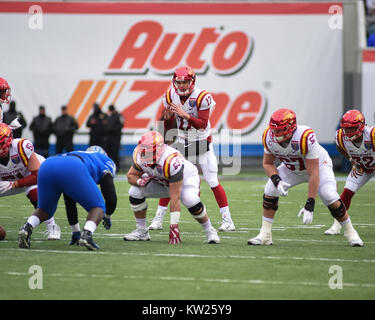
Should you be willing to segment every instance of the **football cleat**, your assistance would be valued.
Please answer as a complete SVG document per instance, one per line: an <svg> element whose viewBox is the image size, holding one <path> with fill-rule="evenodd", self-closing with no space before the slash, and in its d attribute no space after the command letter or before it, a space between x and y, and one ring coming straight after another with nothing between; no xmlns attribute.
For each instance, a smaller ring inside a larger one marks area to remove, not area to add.
<svg viewBox="0 0 375 320"><path fill-rule="evenodd" d="M344 235L347 239L350 245L350 246L355 247L363 247L363 242L360 238L357 232L353 229L348 232L344 232Z"/></svg>
<svg viewBox="0 0 375 320"><path fill-rule="evenodd" d="M232 220L227 218L223 218L222 223L218 230L222 232L233 231L235 230L235 226Z"/></svg>
<svg viewBox="0 0 375 320"><path fill-rule="evenodd" d="M80 246L84 246L89 250L95 250L99 249L99 246L93 241L92 236L92 232L84 229L79 240L79 244Z"/></svg>
<svg viewBox="0 0 375 320"><path fill-rule="evenodd" d="M163 219L161 218L155 217L150 225L148 229L151 230L162 230L163 226L162 223L163 225Z"/></svg>
<svg viewBox="0 0 375 320"><path fill-rule="evenodd" d="M149 234L148 229L144 229L138 228L128 234L125 234L123 238L126 241L147 241L151 239Z"/></svg>
<svg viewBox="0 0 375 320"><path fill-rule="evenodd" d="M249 239L248 241L248 245L272 245L272 236L269 232L269 234L260 233L254 238Z"/></svg>
<svg viewBox="0 0 375 320"><path fill-rule="evenodd" d="M220 239L216 230L212 227L208 230L206 230L207 242L210 244L216 243L216 244L220 243Z"/></svg>
<svg viewBox="0 0 375 320"><path fill-rule="evenodd" d="M342 227L340 223L335 219L333 225L323 233L326 235L336 235L340 234Z"/></svg>
<svg viewBox="0 0 375 320"><path fill-rule="evenodd" d="M72 232L72 237L70 242L69 245L73 245L75 244L79 245L79 241L81 237L81 233L78 231L74 232Z"/></svg>
<svg viewBox="0 0 375 320"><path fill-rule="evenodd" d="M50 240L60 240L61 236L61 230L59 226L55 224L56 225L48 226L47 227L47 232L46 230L47 235L47 239Z"/></svg>
<svg viewBox="0 0 375 320"><path fill-rule="evenodd" d="M28 222L26 222L23 227L19 230L18 235L18 243L20 248L30 248L31 242L30 240L33 228Z"/></svg>

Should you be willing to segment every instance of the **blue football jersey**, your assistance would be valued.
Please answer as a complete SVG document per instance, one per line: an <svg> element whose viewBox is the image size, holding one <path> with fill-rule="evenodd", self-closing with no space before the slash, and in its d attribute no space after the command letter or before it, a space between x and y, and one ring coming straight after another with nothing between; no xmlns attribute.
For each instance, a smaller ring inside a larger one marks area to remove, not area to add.
<svg viewBox="0 0 375 320"><path fill-rule="evenodd" d="M107 156L101 153L97 152L74 151L63 155L75 154L81 158L88 169L90 174L93 178L98 185L103 176L108 173L114 177L116 173L116 166L114 162Z"/></svg>

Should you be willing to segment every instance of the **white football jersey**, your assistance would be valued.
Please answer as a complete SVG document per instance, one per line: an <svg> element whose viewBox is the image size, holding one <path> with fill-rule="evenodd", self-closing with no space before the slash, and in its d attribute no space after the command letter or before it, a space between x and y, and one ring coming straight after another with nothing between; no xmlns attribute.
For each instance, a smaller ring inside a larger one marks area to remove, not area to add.
<svg viewBox="0 0 375 320"><path fill-rule="evenodd" d="M368 173L372 173L375 169L375 127L365 126L363 133L363 138L360 146L358 147L353 144L353 142L343 135L343 129L341 128L336 131L336 136L335 140L337 145L342 149L346 151L352 159L364 169Z"/></svg>
<svg viewBox="0 0 375 320"><path fill-rule="evenodd" d="M272 154L282 162L290 171L304 171L306 168L305 159L314 159L319 158L319 164L330 163L331 161L327 151L318 143L313 129L303 125L298 125L289 143L285 148L271 138L269 126L264 132L262 139L264 147L264 152L267 154Z"/></svg>
<svg viewBox="0 0 375 320"><path fill-rule="evenodd" d="M194 173L197 169L192 163L185 159L179 151L167 145L165 150L157 162L154 168L147 166L142 163L140 155L137 148L135 148L133 155L134 164L136 168L148 174L154 180L163 185L168 186L171 178L176 175L180 173L185 177L188 177ZM179 172L183 169L183 172Z"/></svg>
<svg viewBox="0 0 375 320"><path fill-rule="evenodd" d="M183 105L181 103L180 97L175 91L174 86L164 94L162 101L165 107L168 107L172 103L177 105L181 105L184 111L190 115L196 118L198 117L198 111L210 109L216 105L216 103L208 91L199 89L195 87L189 97ZM211 126L209 120L206 128L198 130L191 126L191 125L186 119L176 116L177 127L179 130L179 138L185 140L191 141L204 140L210 136L211 132Z"/></svg>
<svg viewBox="0 0 375 320"><path fill-rule="evenodd" d="M0 180L7 181L14 181L25 177L31 174L27 167L29 160L31 156L34 151L34 146L29 140L25 139L13 139L9 152L9 160L6 166L0 164ZM44 160L43 156L37 155L40 162Z"/></svg>

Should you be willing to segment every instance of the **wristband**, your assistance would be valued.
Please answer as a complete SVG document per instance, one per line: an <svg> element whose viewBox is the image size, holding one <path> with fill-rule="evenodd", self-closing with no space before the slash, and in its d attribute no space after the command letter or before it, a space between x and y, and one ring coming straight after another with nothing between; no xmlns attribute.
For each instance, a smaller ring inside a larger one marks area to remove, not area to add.
<svg viewBox="0 0 375 320"><path fill-rule="evenodd" d="M175 212L170 212L170 222L171 226L173 224L178 224L180 219L180 211L173 211Z"/></svg>
<svg viewBox="0 0 375 320"><path fill-rule="evenodd" d="M275 174L270 177L270 178L273 183L275 186L276 188L281 180L282 180L278 174Z"/></svg>
<svg viewBox="0 0 375 320"><path fill-rule="evenodd" d="M307 200L304 208L308 211L313 212L314 210L315 203L315 199L313 198L308 198Z"/></svg>

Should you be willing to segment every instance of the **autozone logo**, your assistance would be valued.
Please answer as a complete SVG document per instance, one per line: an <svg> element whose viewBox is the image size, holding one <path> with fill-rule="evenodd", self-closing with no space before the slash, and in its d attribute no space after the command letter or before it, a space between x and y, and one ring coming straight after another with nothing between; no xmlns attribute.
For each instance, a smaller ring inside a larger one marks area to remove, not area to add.
<svg viewBox="0 0 375 320"><path fill-rule="evenodd" d="M131 26L117 49L103 74L105 79L95 80L80 80L68 103L68 111L76 117L80 126L84 124L91 110L94 102L98 102L101 107L114 103L125 119L125 132L132 132L136 129L144 129L155 128L155 121L160 119L163 108L161 98L171 85L172 74L177 67L184 64L191 66L198 76L196 84L199 88L199 80L204 77L215 76L216 80L212 82L214 88L203 88L211 91L217 105L211 110L210 120L212 128L218 128L240 129L244 135L255 129L262 119L266 109L266 98L259 92L255 90L245 91L234 97L230 90L230 86L236 86L235 76L245 67L251 56L254 47L252 38L242 31L223 32L220 28L204 27L197 33L187 32L165 32L163 25L155 21L141 21ZM224 92L217 92L215 86L223 81L218 81L217 77L228 83ZM139 79L142 74L146 76Z"/></svg>

